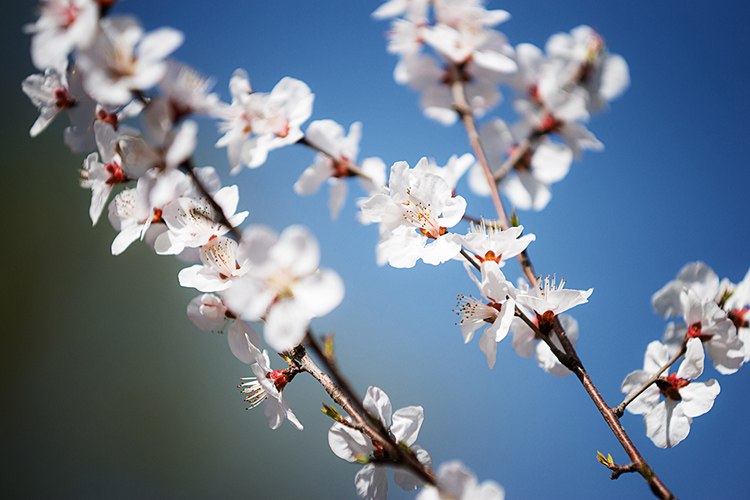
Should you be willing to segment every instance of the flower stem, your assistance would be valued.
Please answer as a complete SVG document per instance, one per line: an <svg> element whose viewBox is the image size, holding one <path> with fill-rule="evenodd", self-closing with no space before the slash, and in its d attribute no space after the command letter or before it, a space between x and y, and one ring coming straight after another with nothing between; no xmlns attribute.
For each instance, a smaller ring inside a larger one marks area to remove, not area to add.
<svg viewBox="0 0 750 500"><path fill-rule="evenodd" d="M686 353L687 338L682 344L677 353L648 380L638 389L627 396L620 405L612 410L619 419L622 416L627 406L650 386L658 380L660 376L680 358Z"/></svg>

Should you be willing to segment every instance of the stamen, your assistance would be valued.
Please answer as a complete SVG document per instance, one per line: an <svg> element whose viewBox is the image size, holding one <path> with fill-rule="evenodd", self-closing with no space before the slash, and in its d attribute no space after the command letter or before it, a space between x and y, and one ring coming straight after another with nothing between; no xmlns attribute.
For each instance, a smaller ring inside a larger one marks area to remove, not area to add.
<svg viewBox="0 0 750 500"><path fill-rule="evenodd" d="M248 381L237 387L242 388L241 392L249 395L245 397L245 401L249 403L248 410L256 407L266 399L268 395L257 380L256 378L252 377L240 379Z"/></svg>

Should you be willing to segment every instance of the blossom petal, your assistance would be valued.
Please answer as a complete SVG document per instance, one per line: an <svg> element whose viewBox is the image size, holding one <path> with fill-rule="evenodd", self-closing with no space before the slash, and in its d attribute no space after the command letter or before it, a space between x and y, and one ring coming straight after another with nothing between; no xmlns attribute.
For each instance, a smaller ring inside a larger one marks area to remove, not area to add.
<svg viewBox="0 0 750 500"><path fill-rule="evenodd" d="M365 397L363 401L363 405L366 411L381 421L386 428L390 428L391 426L392 408L390 400L386 393L376 386L369 386Z"/></svg>
<svg viewBox="0 0 750 500"><path fill-rule="evenodd" d="M355 485L358 496L360 500L386 500L388 484L384 466L379 466L372 464L367 464L355 475Z"/></svg>
<svg viewBox="0 0 750 500"><path fill-rule="evenodd" d="M404 442L407 446L411 446L415 442L424 419L424 409L420 406L409 406L400 409L393 413L392 420L392 425L390 429L395 439L399 442Z"/></svg>

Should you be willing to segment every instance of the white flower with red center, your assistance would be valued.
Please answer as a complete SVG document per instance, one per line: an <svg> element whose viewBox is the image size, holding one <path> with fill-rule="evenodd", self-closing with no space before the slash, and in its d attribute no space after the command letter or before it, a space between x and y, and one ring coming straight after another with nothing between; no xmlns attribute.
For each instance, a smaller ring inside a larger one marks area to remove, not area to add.
<svg viewBox="0 0 750 500"><path fill-rule="evenodd" d="M666 370L659 379L629 404L628 411L634 414L644 415L647 436L660 448L671 448L686 438L689 433L692 419L705 413L710 410L720 390L718 382L713 379L707 382L692 382L703 373L704 357L703 350L698 339L694 338L688 341L685 357L676 374L668 375ZM629 394L638 389L665 365L670 359L668 347L657 341L649 343L644 360L644 369L630 373L625 379L622 385L622 392Z"/></svg>
<svg viewBox="0 0 750 500"><path fill-rule="evenodd" d="M232 104L220 112L220 117L223 121L219 130L225 134L216 142L216 147L227 147L228 157L234 173L244 164L253 169L265 163L269 151L294 143L304 136L300 127L311 115L314 96L304 82L288 77L283 78L269 93L253 92L246 73L238 69L234 73L230 82L230 90L232 94Z"/></svg>
<svg viewBox="0 0 750 500"><path fill-rule="evenodd" d="M501 186L504 193L515 207L524 210L543 210L551 199L550 185L563 179L568 173L574 154L566 145L550 141L548 137L539 137L530 145L530 149L519 160L504 179ZM509 128L505 122L499 119L494 119L483 126L480 132L480 139L483 143L491 169L495 172L516 149L528 131L526 125ZM491 192L481 165L476 165L471 171L469 177L469 187L478 195L489 196Z"/></svg>
<svg viewBox="0 0 750 500"><path fill-rule="evenodd" d="M190 178L185 174L177 170L170 170L163 173L151 170L140 176L135 189L126 189L117 194L109 205L109 220L113 227L119 232L112 244L112 255L119 255L133 242L138 239L146 239L151 247L156 237L166 229L161 217L163 208L168 202L193 189Z"/></svg>
<svg viewBox="0 0 750 500"><path fill-rule="evenodd" d="M23 29L28 33L32 33L31 52L32 62L38 69L43 70L54 68L60 74L64 73L68 65L68 56L74 49L87 47L92 41L96 33L97 23L99 16L99 8L95 0L41 0L40 5L40 17L34 24L26 25Z"/></svg>
<svg viewBox="0 0 750 500"><path fill-rule="evenodd" d="M502 486L495 482L490 480L485 481L480 484L474 474L467 470L465 466L459 461L450 461L442 464L438 470L438 483L437 488L428 486L417 495L416 500L505 500L505 492Z"/></svg>
<svg viewBox="0 0 750 500"><path fill-rule="evenodd" d="M624 92L630 83L628 66L626 62L621 56L608 54L603 40L599 34L589 26L582 25L572 30L570 34L560 33L553 35L548 41L545 48L549 58L554 62L562 65L568 81L573 81L577 83L577 87L584 90L589 111L594 112L606 107L607 102L617 97Z"/></svg>
<svg viewBox="0 0 750 500"><path fill-rule="evenodd" d="M746 351L744 361L750 361L750 269L742 281L737 285L728 291L729 296L725 301L723 307L726 312L727 310L728 317L733 323L737 330L737 336L743 342Z"/></svg>
<svg viewBox="0 0 750 500"><path fill-rule="evenodd" d="M269 423L270 428L274 430L280 426L285 418L299 430L303 430L303 426L299 421L283 397L283 389L292 379L294 375L290 369L280 370L271 370L270 361L267 351L262 351L247 337L247 349L255 363L250 367L256 377L244 378L241 387L243 393L247 395L244 400L249 404L248 410L263 403L265 415Z"/></svg>
<svg viewBox="0 0 750 500"><path fill-rule="evenodd" d="M396 67L394 77L398 84L407 84L422 93L420 104L426 116L444 125L452 125L457 121L458 115L454 108L452 85L458 78L463 84L467 101L474 115L479 118L500 102L501 97L496 85L501 81L501 74L479 66L471 60L461 67L458 76L440 64L431 56L424 54L415 54L403 58Z"/></svg>
<svg viewBox="0 0 750 500"><path fill-rule="evenodd" d="M59 112L64 109L69 109L76 105L77 99L69 91L65 75L52 68L47 68L43 74L33 74L24 79L22 83L22 90L37 108L40 114L30 130L30 136L34 137L44 130Z"/></svg>
<svg viewBox="0 0 750 500"><path fill-rule="evenodd" d="M223 223L218 212L206 197L196 195L182 196L168 203L163 209L162 218L167 226L168 231L159 236L155 243L155 249L158 254L173 255L181 253L187 248L196 248L204 245L215 236L221 236L229 232L231 228L239 226L248 215L247 211L236 213L239 197L237 186L227 186L210 194L221 209L230 226Z"/></svg>
<svg viewBox="0 0 750 500"><path fill-rule="evenodd" d="M728 318L727 313L723 310L712 300L703 300L693 289L683 288L680 297L681 307L685 323L667 329L663 342L670 347L670 353L676 353L685 337L700 339L705 347L707 356L713 360L715 369L724 375L735 373L744 362L746 347L738 336L732 320Z"/></svg>
<svg viewBox="0 0 750 500"><path fill-rule="evenodd" d="M385 467L374 463L367 463L373 460L387 462L395 460L382 447L360 431L338 422L333 424L328 434L328 442L335 455L349 462L356 462L365 464L355 477L355 482L358 497L362 500L385 500L388 486ZM372 416L378 419L393 438L397 445L409 447L421 463L428 468L432 468L432 460L428 452L414 444L416 440L424 418L423 408L419 406L409 406L393 412L391 403L386 393L377 387L369 386L363 402L364 409ZM415 490L425 484L407 469L396 468L394 472L394 481L405 491Z"/></svg>
<svg viewBox="0 0 750 500"><path fill-rule="evenodd" d="M235 315L249 321L264 321L264 339L270 347L279 352L290 350L302 341L306 333L310 320L327 314L340 304L344 295L344 285L337 273L329 269L319 269L320 253L318 244L311 232L302 226L290 226L279 235L269 228L262 226L254 226L244 233L242 245L247 249L245 253L247 273L235 280L232 286L224 294L225 303Z"/></svg>
<svg viewBox="0 0 750 500"><path fill-rule="evenodd" d="M512 325L513 333L513 345L516 351L521 357L528 358L534 355L539 367L551 374L562 377L566 376L571 373L556 357L547 343L543 342L532 328L519 318L514 318ZM571 344L575 347L579 334L578 322L571 316L566 314L561 314L558 318ZM549 337L557 348L564 352L562 344L556 334ZM538 317L534 315L532 322L538 326Z"/></svg>
<svg viewBox="0 0 750 500"><path fill-rule="evenodd" d="M238 245L233 239L221 236L212 236L207 243L200 247L200 259L201 263L181 270L178 276L180 285L184 287L191 287L203 292L217 292L226 290L233 286L235 280L248 272L249 266L247 254L249 250L244 242Z"/></svg>
<svg viewBox="0 0 750 500"><path fill-rule="evenodd" d="M473 253L475 258L480 262L493 261L500 267L504 266L506 260L516 257L525 250L530 243L536 239L534 234L523 235L523 226L511 227L503 231L496 223L486 223L483 218L480 224L471 223L469 233L463 237L463 243L467 250Z"/></svg>
<svg viewBox="0 0 750 500"><path fill-rule="evenodd" d="M80 186L92 190L92 199L89 212L92 224L96 224L114 186L135 179L139 172L129 172L127 168L123 168L123 162L118 150L118 143L121 138L128 136L137 135L137 131L124 126L116 130L110 124L97 121L93 126L97 145L99 153L92 153L84 160L80 173Z"/></svg>
<svg viewBox="0 0 750 500"><path fill-rule="evenodd" d="M413 267L420 257L425 263L436 265L451 259L460 253L462 236L446 231L461 220L466 207L466 200L459 196L453 196L451 187L440 177L426 172L428 161L425 157L413 168L411 170L406 162L398 162L392 165L388 193L378 193L361 204L363 218L368 221L380 223L381 239L379 243L377 261L381 265L388 261L392 266L404 268Z"/></svg>
<svg viewBox="0 0 750 500"><path fill-rule="evenodd" d="M547 107L540 113L538 103L522 99L516 100L515 105L517 111L523 115L523 119L515 127L516 136L534 139L545 138L555 133L559 134L571 151L574 158L580 159L584 150L602 151L605 147L596 137L582 122L588 120L589 115L585 108L585 102L582 98L576 99L574 94L563 94L559 102L547 103Z"/></svg>
<svg viewBox="0 0 750 500"><path fill-rule="evenodd" d="M294 185L294 189L297 194L304 195L315 193L323 182L328 181L330 188L329 205L331 212L332 219L336 219L343 205L347 190L345 178L358 175L348 168L347 164L355 162L358 154L361 134L361 122L355 122L350 126L349 133L345 137L343 127L332 120L319 120L311 123L306 132L305 137L306 141L324 153L318 153L314 164L305 169L300 177ZM363 188L371 195L385 185L385 164L378 158L368 158L362 161L361 169L364 176L358 176Z"/></svg>
<svg viewBox="0 0 750 500"><path fill-rule="evenodd" d="M89 47L79 52L79 63L84 74L84 88L94 99L104 104L119 105L126 104L133 99L133 92L145 90L154 86L163 78L167 69L165 58L182 44L183 36L179 31L169 28L162 28L144 35L142 28L136 19L128 16L113 16L102 19L96 37Z"/></svg>
<svg viewBox="0 0 750 500"><path fill-rule="evenodd" d="M537 287L524 291L519 291L516 296L517 303L533 311L537 314L539 328L547 335L551 330L554 317L577 305L588 302L588 297L593 293L593 288L586 291L563 289L566 280L562 279L558 285L555 278L548 275L543 279L537 277Z"/></svg>
<svg viewBox="0 0 750 500"><path fill-rule="evenodd" d="M652 304L655 310L665 318L679 315L683 313L680 297L684 288L692 289L702 301L716 301L720 299L720 279L712 269L703 262L698 261L686 264L679 272L676 279L671 281L654 294L652 298Z"/></svg>
<svg viewBox="0 0 750 500"><path fill-rule="evenodd" d="M475 331L484 326L488 326L479 342L479 347L486 356L489 368L493 368L496 360L497 344L507 336L515 311L515 300L511 297L514 293L513 285L507 281L496 262L489 260L481 263L481 283L474 275L467 265L467 270L471 279L475 282L486 302L481 302L463 295L459 295L457 315L461 316L460 323L465 343L471 342Z"/></svg>

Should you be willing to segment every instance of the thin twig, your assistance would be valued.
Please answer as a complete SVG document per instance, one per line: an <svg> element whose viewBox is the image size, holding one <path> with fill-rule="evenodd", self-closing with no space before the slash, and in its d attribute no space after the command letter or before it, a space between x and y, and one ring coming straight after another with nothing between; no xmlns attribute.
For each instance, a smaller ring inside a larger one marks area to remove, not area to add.
<svg viewBox="0 0 750 500"><path fill-rule="evenodd" d="M183 168L191 178L201 195L207 199L213 210L219 216L217 222L229 229L228 231L237 242L240 242L242 237L240 231L230 223L221 206L217 203L212 195L208 191L195 173L192 163L188 160L181 165L181 168Z"/></svg>
<svg viewBox="0 0 750 500"><path fill-rule="evenodd" d="M371 177L364 173L363 169L348 159L337 157L314 144L310 142L304 135L297 143L308 147L324 155L330 159L336 164L344 167L349 174L353 176L358 176L374 184L376 183Z"/></svg>
<svg viewBox="0 0 750 500"><path fill-rule="evenodd" d="M620 405L613 409L614 414L619 418L623 415L626 408L630 403L640 395L650 386L658 380L664 372L670 368L678 359L684 355L686 351L687 339L684 339L677 353L663 366L637 390L627 395L627 396Z"/></svg>
<svg viewBox="0 0 750 500"><path fill-rule="evenodd" d="M362 398L357 395L348 382L343 376L333 358L325 354L321 348L312 330L309 327L304 341L322 362L326 369L337 385L362 415L368 414L361 402ZM375 425L382 426L379 420L374 419Z"/></svg>
<svg viewBox="0 0 750 500"><path fill-rule="evenodd" d="M307 372L320 383L335 402L348 413L357 425L362 427L364 434L374 442L381 446L386 453L395 460L396 464L407 467L423 481L432 485L437 485L437 479L433 472L424 466L410 449L402 447L399 443L395 443L388 433L374 427L369 423L367 418L358 412L351 400L344 393L311 359L303 346L299 344L294 351L294 356L303 371Z"/></svg>
<svg viewBox="0 0 750 500"><path fill-rule="evenodd" d="M574 373L631 460L638 467L638 471L647 482L655 495L663 500L676 498L654 473L642 457L613 411L606 403L588 374L559 321L556 316L554 324L554 330L566 352L552 350L560 362ZM461 78L461 70L454 64L450 64L450 70L453 81L451 88L454 101L454 109L459 115L466 129L469 140L485 173L499 219L503 228L509 227L508 219L498 192L495 178L491 171L478 134L473 114L466 98L464 82ZM536 276L527 253L523 251L518 257L524 273L532 287L536 285ZM550 347L554 346L551 339L547 339ZM521 154L521 147L515 153Z"/></svg>

